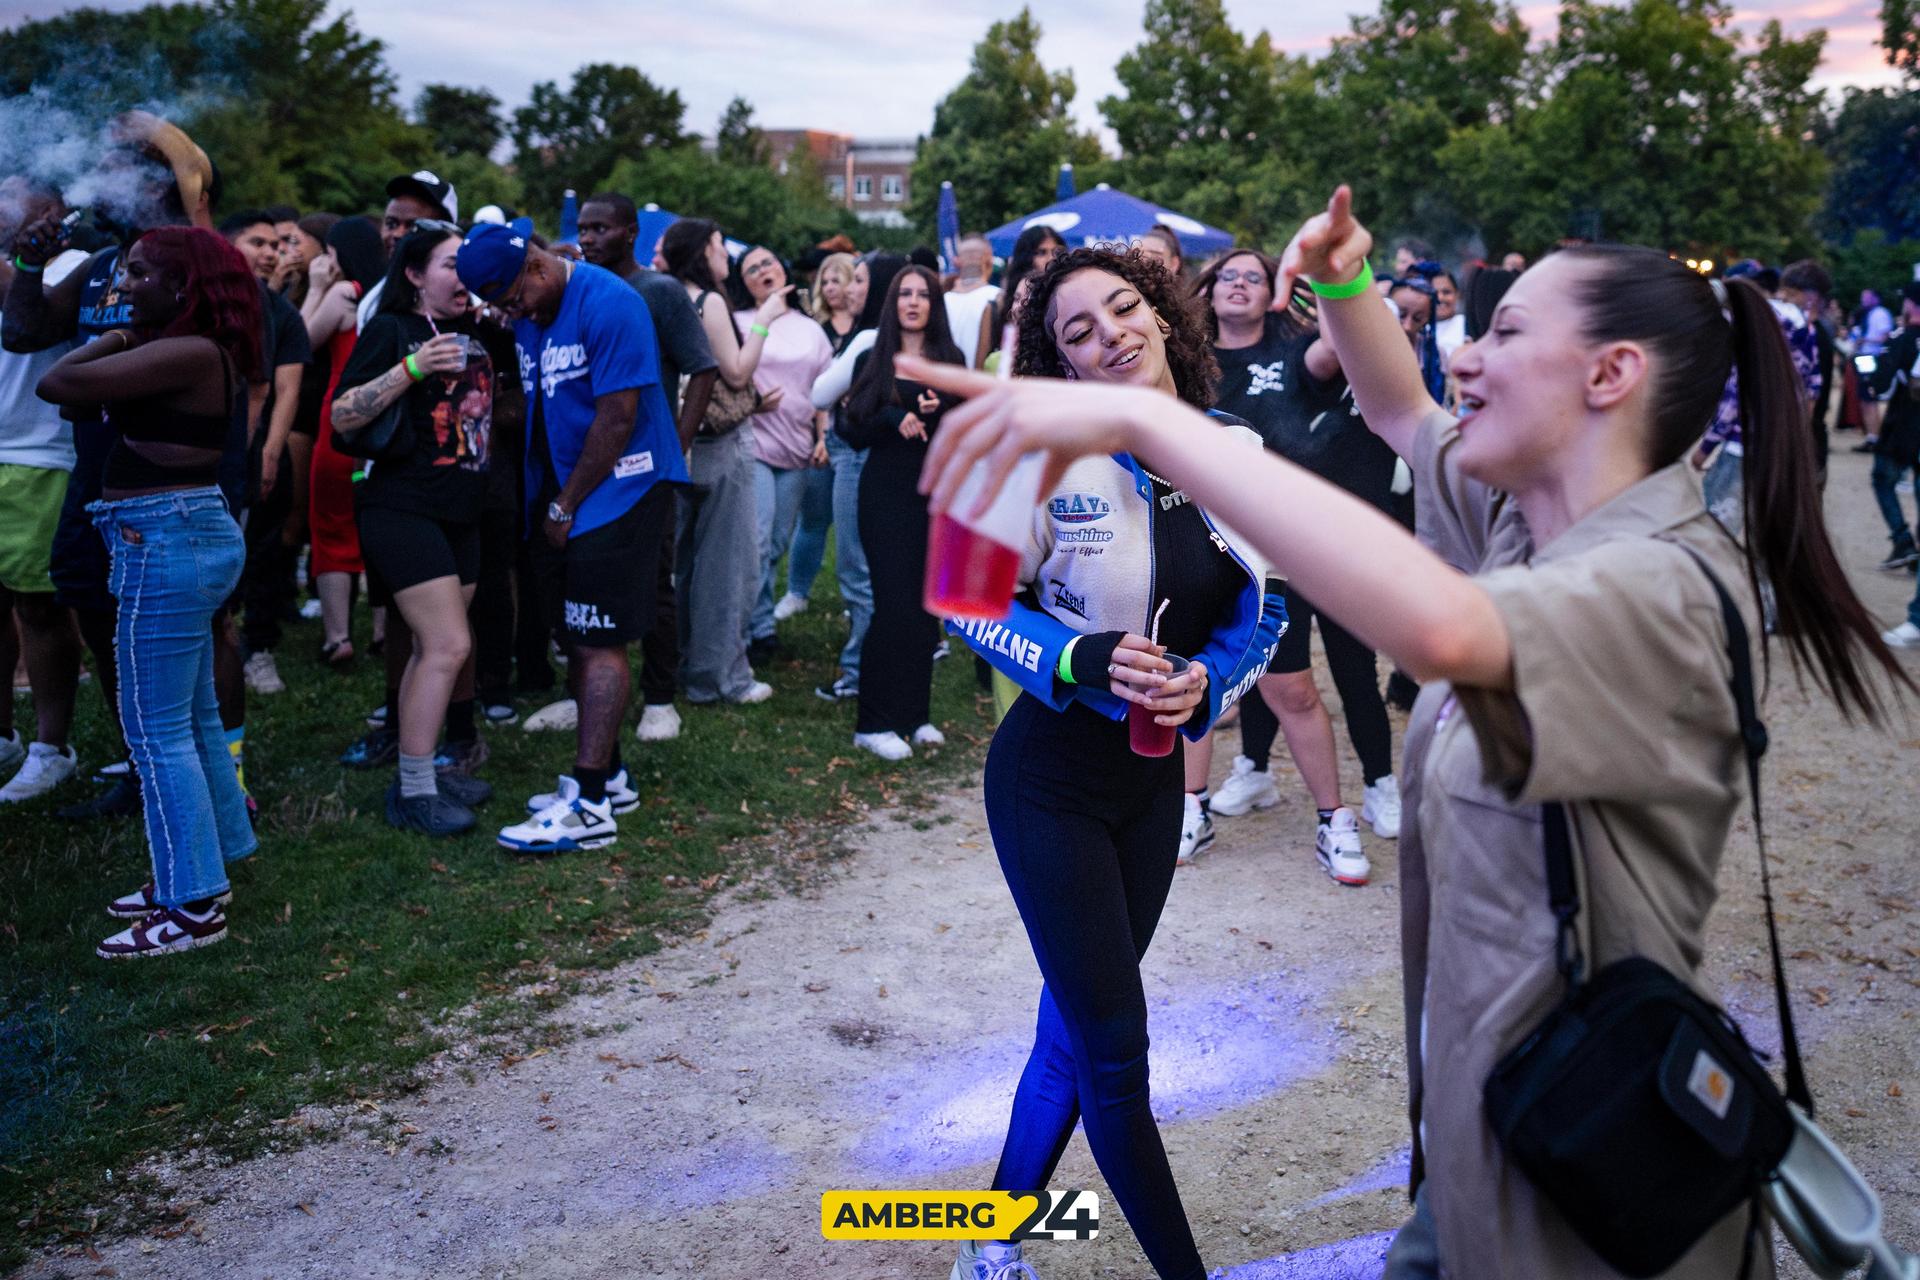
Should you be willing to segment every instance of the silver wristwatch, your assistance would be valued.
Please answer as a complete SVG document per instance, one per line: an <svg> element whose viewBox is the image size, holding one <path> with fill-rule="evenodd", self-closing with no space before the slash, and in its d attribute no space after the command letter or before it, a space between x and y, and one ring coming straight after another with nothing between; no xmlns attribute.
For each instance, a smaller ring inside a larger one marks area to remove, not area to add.
<svg viewBox="0 0 1920 1280"><path fill-rule="evenodd" d="M566 511L557 500L549 503L547 510L547 519L551 522L564 525L570 523L574 518L573 513Z"/></svg>

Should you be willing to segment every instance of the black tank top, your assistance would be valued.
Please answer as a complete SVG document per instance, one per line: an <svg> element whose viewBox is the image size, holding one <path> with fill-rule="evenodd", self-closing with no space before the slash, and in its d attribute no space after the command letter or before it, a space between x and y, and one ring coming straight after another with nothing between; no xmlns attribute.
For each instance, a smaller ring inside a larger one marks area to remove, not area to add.
<svg viewBox="0 0 1920 1280"><path fill-rule="evenodd" d="M117 434L105 465L103 487L109 489L141 489L178 485L215 485L222 451L226 448L236 411L236 395L228 358L223 350L220 356L226 412L211 414L185 413L162 404L158 398L123 401L105 406L105 421ZM204 463L172 464L155 461L129 446L127 441L174 444L215 451L214 456Z"/></svg>

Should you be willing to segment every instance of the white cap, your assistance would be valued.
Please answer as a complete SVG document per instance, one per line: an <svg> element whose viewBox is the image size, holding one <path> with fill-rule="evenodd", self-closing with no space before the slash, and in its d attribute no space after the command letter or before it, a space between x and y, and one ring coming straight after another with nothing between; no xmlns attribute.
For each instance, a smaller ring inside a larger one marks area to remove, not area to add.
<svg viewBox="0 0 1920 1280"><path fill-rule="evenodd" d="M505 225L507 221L504 210L498 205L489 204L482 207L475 212L473 220L476 224L486 224Z"/></svg>

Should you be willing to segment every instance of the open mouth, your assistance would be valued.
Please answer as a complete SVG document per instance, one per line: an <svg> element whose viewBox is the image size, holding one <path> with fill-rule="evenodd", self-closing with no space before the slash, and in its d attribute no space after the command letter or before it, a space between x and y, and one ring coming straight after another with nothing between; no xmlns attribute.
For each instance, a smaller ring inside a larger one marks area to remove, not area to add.
<svg viewBox="0 0 1920 1280"><path fill-rule="evenodd" d="M1235 290L1228 293L1227 300L1234 303L1243 304L1248 304L1251 300L1250 295L1242 290Z"/></svg>
<svg viewBox="0 0 1920 1280"><path fill-rule="evenodd" d="M1106 368L1117 370L1121 370L1132 367L1136 363L1144 350L1144 346L1136 346L1123 352L1107 362Z"/></svg>
<svg viewBox="0 0 1920 1280"><path fill-rule="evenodd" d="M1484 408L1484 401L1480 398L1462 390L1458 396L1457 404L1458 416L1462 420L1472 417Z"/></svg>

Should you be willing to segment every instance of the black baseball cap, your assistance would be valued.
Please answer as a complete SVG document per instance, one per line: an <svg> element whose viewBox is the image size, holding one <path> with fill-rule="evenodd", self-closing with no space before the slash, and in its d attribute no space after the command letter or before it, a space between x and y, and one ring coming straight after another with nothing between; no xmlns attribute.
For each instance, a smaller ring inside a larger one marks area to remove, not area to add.
<svg viewBox="0 0 1920 1280"><path fill-rule="evenodd" d="M457 196L453 185L430 171L423 170L395 178L387 184L386 193L389 199L405 196L412 197L439 208L450 221L458 221Z"/></svg>

